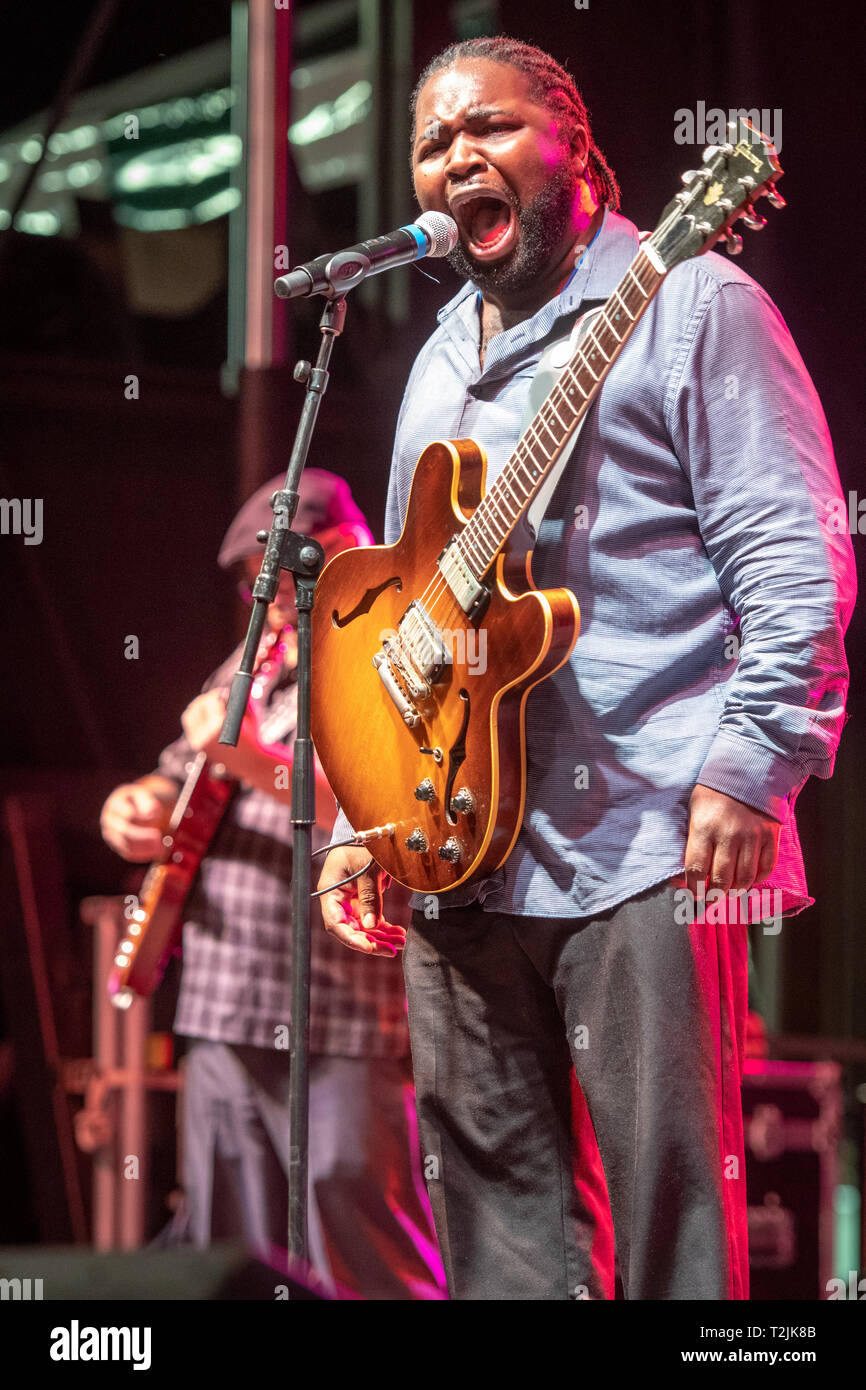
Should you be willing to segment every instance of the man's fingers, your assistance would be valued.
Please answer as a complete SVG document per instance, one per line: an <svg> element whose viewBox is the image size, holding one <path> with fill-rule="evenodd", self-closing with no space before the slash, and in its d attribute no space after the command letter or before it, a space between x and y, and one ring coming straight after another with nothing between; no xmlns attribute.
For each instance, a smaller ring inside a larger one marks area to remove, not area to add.
<svg viewBox="0 0 866 1390"><path fill-rule="evenodd" d="M719 889L726 893L731 887L737 867L740 843L740 837L728 838L721 833L719 827L710 821L699 804L696 811L691 814L685 860L687 886L694 895L699 893L699 884L706 883L708 888Z"/></svg>
<svg viewBox="0 0 866 1390"><path fill-rule="evenodd" d="M151 792L144 789L135 789L125 793L119 812L123 816L133 823L144 824L151 824L160 819L165 809L163 803Z"/></svg>
<svg viewBox="0 0 866 1390"><path fill-rule="evenodd" d="M126 842L134 847L152 846L156 849L161 848L163 838L159 831L151 827L142 827L126 822L116 826L116 833Z"/></svg>
<svg viewBox="0 0 866 1390"><path fill-rule="evenodd" d="M337 897L340 890L335 890L332 898L328 895L320 900L323 906L323 917L326 930L346 946L365 954L393 958L399 948L396 939L392 945L385 934L377 930L367 931L358 929L354 919Z"/></svg>
<svg viewBox="0 0 866 1390"><path fill-rule="evenodd" d="M703 884L709 876L713 863L712 843L705 835L690 823L685 859L686 884L690 892L696 896L699 890L699 884Z"/></svg>
<svg viewBox="0 0 866 1390"><path fill-rule="evenodd" d="M156 858L162 849L162 834L156 829L137 829L124 820L118 821L110 817L103 820L102 831L107 843L125 858L138 862L142 862Z"/></svg>
<svg viewBox="0 0 866 1390"><path fill-rule="evenodd" d="M712 865L709 875L709 888L714 888L726 893L730 890L733 884L739 856L739 846L738 842L717 841L714 848Z"/></svg>
<svg viewBox="0 0 866 1390"><path fill-rule="evenodd" d="M371 940L366 933L356 929L348 923L343 923L330 930L345 946L371 956L381 956L392 958L395 954L395 950L388 945Z"/></svg>
<svg viewBox="0 0 866 1390"><path fill-rule="evenodd" d="M373 869L360 875L356 881L356 889L358 900L361 923L366 930L372 930L378 926L381 915L382 904L377 869Z"/></svg>
<svg viewBox="0 0 866 1390"><path fill-rule="evenodd" d="M405 938L406 933L404 928L396 924L390 923L382 917L375 927L365 928L370 934L382 937L384 939L394 939L402 942Z"/></svg>
<svg viewBox="0 0 866 1390"><path fill-rule="evenodd" d="M378 928L364 928L364 934L377 944L390 948L392 952L402 950L405 944L405 930L397 927L390 927L385 933Z"/></svg>
<svg viewBox="0 0 866 1390"><path fill-rule="evenodd" d="M766 835L762 843L756 871L755 881L761 883L769 876L776 864L778 853L779 833Z"/></svg>
<svg viewBox="0 0 866 1390"><path fill-rule="evenodd" d="M362 848L341 848L327 855L317 887L322 894L319 901L326 930L348 947L366 954L393 958L403 946L406 935L402 928L386 921L381 914L382 903L380 872L377 867L367 868L369 853ZM344 883L344 879L360 869L364 870L352 882Z"/></svg>
<svg viewBox="0 0 866 1390"><path fill-rule="evenodd" d="M756 838L745 841L740 848L736 867L731 886L736 891L748 891L758 879L758 870L760 846L760 840Z"/></svg>
<svg viewBox="0 0 866 1390"><path fill-rule="evenodd" d="M364 924L360 926L350 901L341 897L342 889L337 889L321 898L323 918L326 929L345 944L366 953L392 956L403 947L405 940L405 930L380 918L369 925Z"/></svg>
<svg viewBox="0 0 866 1390"><path fill-rule="evenodd" d="M689 804L689 829L685 860L687 884L692 893L698 894L702 880L709 888L723 892L747 892L753 885L764 881L775 865L781 828L780 823L744 802L699 784L694 787Z"/></svg>

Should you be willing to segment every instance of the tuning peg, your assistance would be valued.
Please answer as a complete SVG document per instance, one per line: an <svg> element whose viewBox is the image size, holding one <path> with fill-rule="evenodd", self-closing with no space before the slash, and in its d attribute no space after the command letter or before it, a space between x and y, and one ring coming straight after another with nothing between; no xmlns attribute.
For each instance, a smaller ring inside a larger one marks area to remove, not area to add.
<svg viewBox="0 0 866 1390"><path fill-rule="evenodd" d="M684 172L681 176L681 181L686 187L690 187L698 180L705 182L712 176L707 169L692 169Z"/></svg>
<svg viewBox="0 0 866 1390"><path fill-rule="evenodd" d="M778 209L782 209L786 207L786 199L779 193L775 187L771 185L766 192L766 196L773 207Z"/></svg>
<svg viewBox="0 0 866 1390"><path fill-rule="evenodd" d="M730 142L720 146L714 145L708 146L704 151L702 157L702 162L706 164L710 163L717 155L721 154L727 157L733 154L735 147Z"/></svg>
<svg viewBox="0 0 866 1390"><path fill-rule="evenodd" d="M736 256L740 254L743 248L743 241L742 237L735 233L728 231L725 239L726 247L728 254L732 256Z"/></svg>
<svg viewBox="0 0 866 1390"><path fill-rule="evenodd" d="M767 224L767 219L755 212L753 208L748 212L742 214L742 220L745 226L751 230L762 230Z"/></svg>

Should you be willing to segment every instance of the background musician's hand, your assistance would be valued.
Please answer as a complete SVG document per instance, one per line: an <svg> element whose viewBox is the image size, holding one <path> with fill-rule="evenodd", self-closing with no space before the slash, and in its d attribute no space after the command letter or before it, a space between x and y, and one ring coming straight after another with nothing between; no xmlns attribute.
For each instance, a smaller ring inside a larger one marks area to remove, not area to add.
<svg viewBox="0 0 866 1390"><path fill-rule="evenodd" d="M777 859L781 824L763 813L732 797L698 784L691 794L689 829L685 860L687 886L693 894L698 894L698 882L708 882L708 887L727 891L744 891L765 880L775 865Z"/></svg>
<svg viewBox="0 0 866 1390"><path fill-rule="evenodd" d="M225 716L228 690L215 688L199 695L188 705L182 716L183 732L194 751L204 753L211 764L221 764L230 776L274 795L277 769L290 764L291 751L280 745L268 746L261 741L258 720L252 703L246 708L241 724L236 745L220 744L219 739Z"/></svg>
<svg viewBox="0 0 866 1390"><path fill-rule="evenodd" d="M171 807L164 798L159 796L143 782L120 785L106 800L100 816L100 827L104 840L127 861L135 863L149 862L157 857L162 848L162 840L170 818Z"/></svg>
<svg viewBox="0 0 866 1390"><path fill-rule="evenodd" d="M387 922L382 915L382 895L387 877L374 862L369 870L351 882L326 894L319 899L326 930L350 948L371 955L394 957L403 946L406 934L403 928ZM333 850L327 855L318 884L318 890L326 889L362 868L371 858L365 847L347 846Z"/></svg>
<svg viewBox="0 0 866 1390"><path fill-rule="evenodd" d="M225 715L226 702L224 692L220 689L214 689L205 692L194 698L184 711L181 720L185 736L195 751L204 751L210 760L226 762L222 755L223 748L218 742Z"/></svg>

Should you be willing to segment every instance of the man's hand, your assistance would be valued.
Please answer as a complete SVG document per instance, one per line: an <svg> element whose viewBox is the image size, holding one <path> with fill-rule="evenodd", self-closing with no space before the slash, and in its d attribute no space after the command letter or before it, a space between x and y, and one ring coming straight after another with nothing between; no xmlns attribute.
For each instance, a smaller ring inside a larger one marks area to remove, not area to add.
<svg viewBox="0 0 866 1390"><path fill-rule="evenodd" d="M709 882L709 887L724 891L745 891L766 879L776 863L781 827L779 822L732 797L698 784L691 794L689 829L685 859L687 887L697 896L699 883Z"/></svg>
<svg viewBox="0 0 866 1390"><path fill-rule="evenodd" d="M223 746L218 743L219 735L224 721L226 704L224 693L221 689L213 689L205 692L194 698L184 711L181 720L185 736L195 751L204 751L210 761L225 761L221 755Z"/></svg>
<svg viewBox="0 0 866 1390"><path fill-rule="evenodd" d="M148 862L156 858L162 849L162 841L170 818L171 806L147 786L139 783L120 785L107 799L102 810L100 820L101 833L108 844L127 861L135 863Z"/></svg>
<svg viewBox="0 0 866 1390"><path fill-rule="evenodd" d="M267 751L260 742L257 720L250 705L244 713L236 745L225 745L218 742L226 713L227 691L217 688L196 696L183 712L181 721L186 738L196 752L203 751L211 763L221 763L229 774L243 780L254 781L249 775L251 769L264 761L271 786L264 789L273 790L273 766L267 759Z"/></svg>
<svg viewBox="0 0 866 1390"><path fill-rule="evenodd" d="M351 882L326 894L319 899L326 930L350 948L371 955L394 957L404 944L406 934L403 928L387 922L382 915L382 894L386 876L374 863L370 869ZM369 862L371 854L363 847L346 846L332 851L327 855L318 884L318 890L326 889L352 874Z"/></svg>

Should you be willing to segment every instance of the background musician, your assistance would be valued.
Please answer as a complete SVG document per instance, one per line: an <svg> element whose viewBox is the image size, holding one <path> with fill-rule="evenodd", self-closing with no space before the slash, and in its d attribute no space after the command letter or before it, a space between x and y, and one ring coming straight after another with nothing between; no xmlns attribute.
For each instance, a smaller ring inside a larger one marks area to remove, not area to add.
<svg viewBox="0 0 866 1390"><path fill-rule="evenodd" d="M287 1031L291 993L291 767L297 696L294 581L285 573L268 615L270 652L264 650L237 748L218 744L228 686L241 657L239 646L182 714L183 735L162 752L156 771L111 793L101 813L102 836L126 860L143 863L155 857L188 766L199 749L241 783L206 854L184 911L183 960L175 1028L186 1044L183 1151L184 1208L178 1222L179 1234L201 1248L215 1240L241 1236L259 1253L286 1245L289 1132ZM315 933L312 947L309 1238L311 1264L325 1280L371 1299L443 1298L441 1269L419 1170L404 993L399 973L378 961L372 969L321 933ZM301 478L295 530L318 537L328 558L344 548L372 543L368 528L343 479L312 467ZM255 533L271 524L270 496L285 480L280 476L258 490L243 506L227 533L218 558L223 570L242 565L251 585L262 561ZM317 768L317 847L328 843L334 800Z"/></svg>

